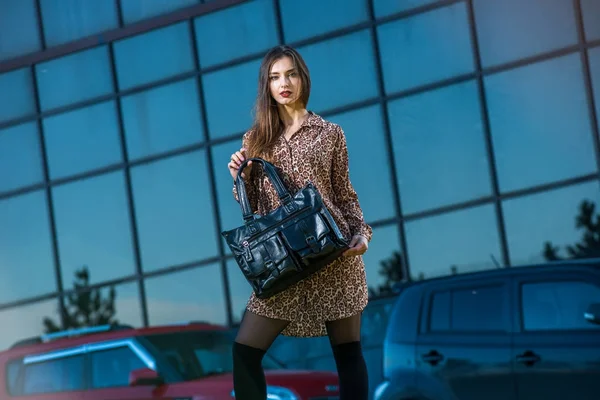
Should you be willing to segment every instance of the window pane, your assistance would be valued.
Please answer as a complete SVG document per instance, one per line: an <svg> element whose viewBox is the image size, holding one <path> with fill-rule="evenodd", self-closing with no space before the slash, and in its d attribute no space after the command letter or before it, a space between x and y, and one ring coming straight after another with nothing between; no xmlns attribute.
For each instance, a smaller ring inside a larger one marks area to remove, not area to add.
<svg viewBox="0 0 600 400"><path fill-rule="evenodd" d="M157 325L195 321L203 321L223 325L227 323L224 293L220 264L209 265L156 277L145 279L146 290L150 325Z"/></svg>
<svg viewBox="0 0 600 400"><path fill-rule="evenodd" d="M511 260L511 265L522 265L539 262L556 257L569 258L567 246L573 246L577 243L583 244L583 238L588 228L577 228L577 220L582 214L582 204L586 200L596 205L596 215L600 206L600 192L598 182L588 183L529 196L504 201L503 206L509 249ZM546 242L550 242L554 250L545 251ZM586 245L587 252L594 253Z"/></svg>
<svg viewBox="0 0 600 400"><path fill-rule="evenodd" d="M522 297L523 329L528 330L567 330L590 329L595 330L600 329L600 325L595 325L587 321L583 316L590 304L600 302L600 288L590 283L573 281L569 282L550 282L527 284L522 285Z"/></svg>
<svg viewBox="0 0 600 400"><path fill-rule="evenodd" d="M257 79L261 60L243 64L208 74L202 77L207 109L210 137L216 138L243 132L249 129L252 122L252 113L257 92ZM228 102L222 100L231 93L235 93L235 108Z"/></svg>
<svg viewBox="0 0 600 400"><path fill-rule="evenodd" d="M28 123L5 129L0 131L0 192L9 191L20 187L40 183L43 179L43 169L40 151L37 126L35 122Z"/></svg>
<svg viewBox="0 0 600 400"><path fill-rule="evenodd" d="M36 78L39 86L40 104L43 111L75 103L111 93L113 89L109 60L106 45L39 64L35 68Z"/></svg>
<svg viewBox="0 0 600 400"><path fill-rule="evenodd" d="M331 121L340 125L344 131L347 138L350 167L350 175L352 183L359 196L360 203L367 221L374 221L394 216L393 196L387 151L384 134L381 110L380 106L374 106L340 114L330 117ZM368 131L368 140L365 140L365 135Z"/></svg>
<svg viewBox="0 0 600 400"><path fill-rule="evenodd" d="M403 261L401 257L400 246L400 239L397 224L374 228L373 233L373 239L369 244L368 250L363 257L365 265L367 281L371 296L385 295L390 293L390 290L394 284L402 279L402 266Z"/></svg>
<svg viewBox="0 0 600 400"><path fill-rule="evenodd" d="M116 69L120 90L122 90L166 78L193 70L194 66L189 30L187 23L184 22L159 29L115 42L113 47L116 60Z"/></svg>
<svg viewBox="0 0 600 400"><path fill-rule="evenodd" d="M90 269L90 282L95 283L131 275L135 273L134 259L123 172L119 171L84 180L61 185L53 188L53 196L63 282L72 282L75 271L85 266Z"/></svg>
<svg viewBox="0 0 600 400"><path fill-rule="evenodd" d="M496 268L491 256L501 263L501 254L494 210L492 205L482 206L418 220L407 222L405 231L407 236L407 241L412 279L419 279Z"/></svg>
<svg viewBox="0 0 600 400"><path fill-rule="evenodd" d="M583 20L585 31L586 40L589 41L600 39L600 3L596 0L581 0L581 4L583 16Z"/></svg>
<svg viewBox="0 0 600 400"><path fill-rule="evenodd" d="M433 3L439 0L401 0L403 1L395 0L392 1L388 0L372 0L374 5L375 16L380 17L412 9L421 6Z"/></svg>
<svg viewBox="0 0 600 400"><path fill-rule="evenodd" d="M48 212L46 206L45 195L43 191L38 191L21 196L8 198L0 201L0 266L2 266L0 282L0 304L16 300L56 291L56 283L48 218Z"/></svg>
<svg viewBox="0 0 600 400"><path fill-rule="evenodd" d="M28 395L40 393L47 393L66 392L80 390L84 389L84 357L80 355L36 363L25 366L23 378L23 394Z"/></svg>
<svg viewBox="0 0 600 400"><path fill-rule="evenodd" d="M507 311L505 306L504 292L502 287L488 287L463 290L452 291L452 319L451 323L453 331L501 331L506 329L505 323Z"/></svg>
<svg viewBox="0 0 600 400"><path fill-rule="evenodd" d="M389 103L390 126L392 131L394 152L403 209L404 213L411 213L469 200L490 194L489 171L476 84L474 80L397 100Z"/></svg>
<svg viewBox="0 0 600 400"><path fill-rule="evenodd" d="M508 0L498 1L474 0L474 9L480 50L483 66L488 66L503 63L569 46L577 43L577 33L576 29L573 2L562 0Z"/></svg>
<svg viewBox="0 0 600 400"><path fill-rule="evenodd" d="M355 24L365 21L368 17L367 10L367 2L363 0L345 0L342 13L338 3L332 1L310 0L300 3L295 0L281 0L280 4L282 16L282 24L286 42L295 42L315 36L323 34Z"/></svg>
<svg viewBox="0 0 600 400"><path fill-rule="evenodd" d="M62 178L71 175L81 173L122 161L121 150L115 102L110 101L79 109L43 119L43 126L49 166L50 175L52 179Z"/></svg>
<svg viewBox="0 0 600 400"><path fill-rule="evenodd" d="M450 305L451 303L450 292L444 292L442 293L437 293L433 295L430 313L429 330L432 331L446 331L450 330L450 324L451 310Z"/></svg>
<svg viewBox="0 0 600 400"><path fill-rule="evenodd" d="M596 168L593 143L579 53L493 75L485 78L494 148L498 167L499 184L502 191L509 191L559 180L594 172Z"/></svg>
<svg viewBox="0 0 600 400"><path fill-rule="evenodd" d="M596 114L600 119L600 47L596 47L588 50L590 69L595 102L596 110Z"/></svg>
<svg viewBox="0 0 600 400"><path fill-rule="evenodd" d="M473 71L474 67L471 46L466 8L463 2L444 8L382 25L377 28L381 52L383 74L386 92L391 93L430 83Z"/></svg>
<svg viewBox="0 0 600 400"><path fill-rule="evenodd" d="M36 114L33 89L30 68L24 68L5 73L0 75L0 123L10 120L24 117ZM0 43L0 49L3 47Z"/></svg>
<svg viewBox="0 0 600 400"><path fill-rule="evenodd" d="M54 319L58 317L58 303L55 299L44 301L8 309L0 311L0 320L3 326L0 330L0 348L5 349L11 346L17 342L26 338L35 336L43 333L43 318L48 317ZM6 243L4 237L0 236L1 239L0 243ZM4 285L4 273L0 284ZM3 248L0 254L6 254ZM36 282L32 280L27 282L29 284ZM0 211L3 206L0 202ZM2 234L2 228L0 228L0 235ZM4 286L1 291L4 292Z"/></svg>
<svg viewBox="0 0 600 400"><path fill-rule="evenodd" d="M61 0L40 0L41 12L43 23L45 37L47 46L54 46L79 39L105 31L117 28L118 24L116 5L115 1L62 0Z"/></svg>
<svg viewBox="0 0 600 400"><path fill-rule="evenodd" d="M91 353L92 382L92 388L96 389L99 388L122 387L129 386L129 375L131 371L148 367L129 347L123 347L101 351L96 351Z"/></svg>
<svg viewBox="0 0 600 400"><path fill-rule="evenodd" d="M232 323L240 323L245 312L246 306L252 292L252 288L241 271L235 260L227 260L227 267L228 277L229 283L229 287L232 305Z"/></svg>
<svg viewBox="0 0 600 400"><path fill-rule="evenodd" d="M168 13L181 8L192 5L197 4L200 0L156 0L152 1L142 0L120 0L124 23L128 24L159 15Z"/></svg>
<svg viewBox="0 0 600 400"><path fill-rule="evenodd" d="M378 95L377 89L374 57L371 44L371 37L368 29L359 32L300 48L299 51L305 60L310 71L311 79L311 94L309 104L309 109L319 112L370 98ZM332 65L332 60L336 61Z"/></svg>
<svg viewBox="0 0 600 400"><path fill-rule="evenodd" d="M196 79L194 78L125 97L121 101L129 158L134 159L155 154L202 141L203 137L200 109Z"/></svg>
<svg viewBox="0 0 600 400"><path fill-rule="evenodd" d="M194 22L197 39L197 45L201 66L204 68L233 59L267 50L271 47L277 45L277 35L275 25L275 18L271 0L256 0L235 7L231 7L196 18Z"/></svg>
<svg viewBox="0 0 600 400"><path fill-rule="evenodd" d="M35 0L4 0L0 2L0 60L4 60L11 59L26 54L41 50L41 46L35 7Z"/></svg>
<svg viewBox="0 0 600 400"><path fill-rule="evenodd" d="M215 256L217 252L217 240L215 236L213 211L208 181L204 151L199 151L132 168L132 181L143 268L148 271Z"/></svg>

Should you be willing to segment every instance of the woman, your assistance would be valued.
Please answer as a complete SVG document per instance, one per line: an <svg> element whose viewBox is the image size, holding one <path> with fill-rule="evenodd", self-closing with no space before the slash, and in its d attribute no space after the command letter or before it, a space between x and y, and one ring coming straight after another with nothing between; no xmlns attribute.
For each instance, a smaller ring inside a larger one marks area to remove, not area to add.
<svg viewBox="0 0 600 400"><path fill-rule="evenodd" d="M301 337L329 336L339 376L341 400L360 400L368 398L368 377L360 343L360 315L369 301L362 255L367 249L373 230L364 221L357 195L349 179L348 157L345 136L340 127L307 110L311 84L307 66L298 52L287 46L279 46L269 51L264 58L259 73L259 87L253 127L244 135L241 149L232 155L228 167L232 177L236 179L240 165L248 157L261 157L273 163L278 169L289 190L294 193L310 180L320 192L326 205L345 237L350 238L350 246L343 256L313 275L270 298L261 300L252 293L234 344L233 356L235 393L238 400L266 400L266 383L261 361L265 353L279 334ZM250 162L242 172L252 209L262 215L280 206L278 196L260 167L251 168ZM234 185L234 197L238 200Z"/></svg>

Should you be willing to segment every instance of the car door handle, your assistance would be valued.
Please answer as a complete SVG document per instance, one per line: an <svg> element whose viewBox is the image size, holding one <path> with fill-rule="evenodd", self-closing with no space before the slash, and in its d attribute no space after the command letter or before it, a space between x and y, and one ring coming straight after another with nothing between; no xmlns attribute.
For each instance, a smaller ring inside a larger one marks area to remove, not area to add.
<svg viewBox="0 0 600 400"><path fill-rule="evenodd" d="M533 352L528 350L521 354L517 356L517 360L518 362L526 365L527 366L531 366L540 361L541 360L540 356Z"/></svg>
<svg viewBox="0 0 600 400"><path fill-rule="evenodd" d="M430 352L421 356L422 360L427 363L431 364L433 366L437 365L440 362L444 359L444 356L436 351L437 350L431 350Z"/></svg>

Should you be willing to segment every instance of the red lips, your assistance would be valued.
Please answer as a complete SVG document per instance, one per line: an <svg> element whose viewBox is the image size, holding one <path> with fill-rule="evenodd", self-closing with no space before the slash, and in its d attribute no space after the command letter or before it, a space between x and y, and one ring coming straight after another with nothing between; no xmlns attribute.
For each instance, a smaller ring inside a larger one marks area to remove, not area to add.
<svg viewBox="0 0 600 400"><path fill-rule="evenodd" d="M291 96L292 92L290 91L284 91L280 93L281 96L286 98L290 96Z"/></svg>

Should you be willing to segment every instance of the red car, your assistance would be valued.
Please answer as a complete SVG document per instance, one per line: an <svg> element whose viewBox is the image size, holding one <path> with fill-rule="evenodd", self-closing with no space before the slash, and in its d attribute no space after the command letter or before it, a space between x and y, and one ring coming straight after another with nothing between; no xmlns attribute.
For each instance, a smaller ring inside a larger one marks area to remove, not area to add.
<svg viewBox="0 0 600 400"><path fill-rule="evenodd" d="M235 333L223 327L201 323L135 329L125 326L104 326L71 330L20 341L0 354L0 399L81 400L233 400L231 348ZM339 399L337 374L331 372L288 370L275 360L267 355L264 360L268 390L268 400L328 400Z"/></svg>

